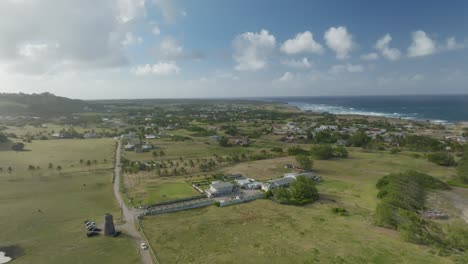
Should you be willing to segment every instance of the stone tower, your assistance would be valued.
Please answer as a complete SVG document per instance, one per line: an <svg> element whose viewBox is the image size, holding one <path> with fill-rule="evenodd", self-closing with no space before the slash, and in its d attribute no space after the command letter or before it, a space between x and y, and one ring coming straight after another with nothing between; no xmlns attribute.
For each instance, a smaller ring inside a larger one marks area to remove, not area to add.
<svg viewBox="0 0 468 264"><path fill-rule="evenodd" d="M107 213L105 216L104 234L104 235L109 236L115 233L115 229L113 221L113 216L111 214Z"/></svg>

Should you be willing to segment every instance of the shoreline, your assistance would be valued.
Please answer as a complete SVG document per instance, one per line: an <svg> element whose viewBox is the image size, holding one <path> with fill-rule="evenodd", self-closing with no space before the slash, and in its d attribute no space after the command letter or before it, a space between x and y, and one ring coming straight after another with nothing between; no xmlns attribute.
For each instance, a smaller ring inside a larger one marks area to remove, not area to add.
<svg viewBox="0 0 468 264"><path fill-rule="evenodd" d="M408 117L395 117L383 115L373 115L362 113L364 114L350 113L349 114L343 113L334 113L323 111L316 111L307 109L303 109L300 107L289 102L278 102L288 107L305 113L309 112L311 113L324 114L326 113L338 116L347 117L358 118L362 118L383 119L397 121L421 122L434 124L436 125L438 124L446 126L457 126L468 127L468 120L463 121L451 122L445 120L431 119L420 119Z"/></svg>

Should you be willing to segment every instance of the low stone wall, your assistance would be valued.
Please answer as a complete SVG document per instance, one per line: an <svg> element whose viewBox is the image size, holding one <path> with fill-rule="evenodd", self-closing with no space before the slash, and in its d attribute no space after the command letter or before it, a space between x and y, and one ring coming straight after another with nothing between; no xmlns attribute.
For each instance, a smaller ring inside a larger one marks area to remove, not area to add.
<svg viewBox="0 0 468 264"><path fill-rule="evenodd" d="M155 215L178 211L192 209L212 205L215 201L207 198L202 199L189 201L164 205L159 206L148 209L147 211L142 214L145 215Z"/></svg>
<svg viewBox="0 0 468 264"><path fill-rule="evenodd" d="M153 204L145 206L146 209L149 209L160 206L165 205L175 204L179 203L184 202L201 199L207 197L204 195L197 195L199 196L194 196L186 198L177 199L164 202L158 203Z"/></svg>
<svg viewBox="0 0 468 264"><path fill-rule="evenodd" d="M259 192L259 193L251 195L246 196L242 196L238 198L229 199L220 201L219 205L221 206L219 207L223 207L235 204L244 203L242 202L247 202L261 198L265 197L263 196L265 195L261 192Z"/></svg>

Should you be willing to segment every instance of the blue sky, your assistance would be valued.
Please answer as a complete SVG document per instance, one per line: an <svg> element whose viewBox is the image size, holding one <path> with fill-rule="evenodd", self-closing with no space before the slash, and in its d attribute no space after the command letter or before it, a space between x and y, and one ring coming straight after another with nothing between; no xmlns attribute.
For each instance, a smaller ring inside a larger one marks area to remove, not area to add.
<svg viewBox="0 0 468 264"><path fill-rule="evenodd" d="M3 84L0 92L52 92L59 95L86 99L105 98L213 97L355 95L467 93L468 1L320 1L238 0L234 1L107 0L97 1L87 0L5 0L0 3L0 80Z"/></svg>

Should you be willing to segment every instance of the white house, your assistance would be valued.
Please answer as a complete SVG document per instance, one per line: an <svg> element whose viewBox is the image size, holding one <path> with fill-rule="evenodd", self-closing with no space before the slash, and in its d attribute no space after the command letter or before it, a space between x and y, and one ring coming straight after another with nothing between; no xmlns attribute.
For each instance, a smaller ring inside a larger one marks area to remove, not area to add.
<svg viewBox="0 0 468 264"><path fill-rule="evenodd" d="M205 191L205 192L209 198L217 196L228 195L232 193L233 188L233 184L229 183L230 182L215 181L210 184L210 188L206 190Z"/></svg>

